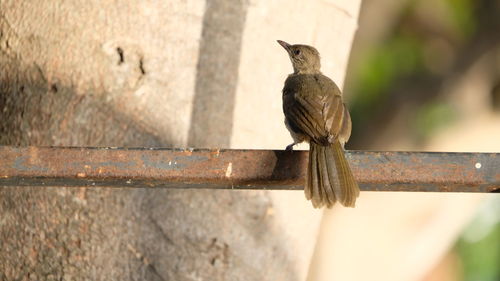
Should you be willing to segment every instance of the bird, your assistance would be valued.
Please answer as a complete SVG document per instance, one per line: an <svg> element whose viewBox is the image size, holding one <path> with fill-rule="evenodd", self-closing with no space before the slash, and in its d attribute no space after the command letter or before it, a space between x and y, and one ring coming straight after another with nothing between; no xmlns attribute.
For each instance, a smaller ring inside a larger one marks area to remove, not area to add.
<svg viewBox="0 0 500 281"><path fill-rule="evenodd" d="M351 134L351 119L347 108L342 99L342 93L334 81L321 73L320 55L316 48L308 45L296 44L292 45L280 40L276 40L286 51L293 65L293 72L286 78L282 92L283 110L285 117L285 125L293 139L293 143L287 146L285 150L292 151L294 146L302 142L308 142L310 146L305 188L304 189L306 198L311 201L314 208L326 207L331 209L337 201L346 207L354 207L356 200L359 195L359 188L344 154L344 146Z"/></svg>

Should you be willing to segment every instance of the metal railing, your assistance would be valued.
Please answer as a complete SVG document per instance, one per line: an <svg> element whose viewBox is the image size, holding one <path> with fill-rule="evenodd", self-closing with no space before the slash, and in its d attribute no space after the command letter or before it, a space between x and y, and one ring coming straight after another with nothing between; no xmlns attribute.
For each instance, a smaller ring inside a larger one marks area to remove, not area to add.
<svg viewBox="0 0 500 281"><path fill-rule="evenodd" d="M100 148L78 147L18 147L0 146L0 186L75 186L120 187L180 188L231 189L266 189L299 190L303 188L308 155L308 151L246 150L166 149L162 148ZM361 189L365 191L422 191L445 192L500 192L500 154L496 153L403 152L346 151L346 156Z"/></svg>

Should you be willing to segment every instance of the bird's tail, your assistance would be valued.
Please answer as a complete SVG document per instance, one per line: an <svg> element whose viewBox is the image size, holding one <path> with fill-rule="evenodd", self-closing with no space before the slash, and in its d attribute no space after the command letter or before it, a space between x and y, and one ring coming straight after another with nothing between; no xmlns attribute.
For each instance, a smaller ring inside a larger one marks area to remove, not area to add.
<svg viewBox="0 0 500 281"><path fill-rule="evenodd" d="M307 199L312 201L313 207L319 208L325 205L329 208L333 206L336 201L347 207L354 207L356 199L359 194L359 188L353 176L348 163L345 157L343 149L339 141L327 146L322 145L312 142L310 144L309 160L307 176L307 183L305 189L305 194Z"/></svg>

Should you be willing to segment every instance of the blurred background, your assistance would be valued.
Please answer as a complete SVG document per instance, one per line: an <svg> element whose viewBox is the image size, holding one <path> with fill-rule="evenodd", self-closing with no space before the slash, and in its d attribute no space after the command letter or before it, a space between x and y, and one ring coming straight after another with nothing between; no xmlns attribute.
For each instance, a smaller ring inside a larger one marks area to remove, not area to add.
<svg viewBox="0 0 500 281"><path fill-rule="evenodd" d="M283 123L281 92L285 78L292 69L288 57L275 40L314 45L322 55L322 71L342 88L353 120L353 134L346 148L354 150L395 150L500 152L500 2L491 0L333 0L151 1L135 0L113 1L33 1L0 0L0 145L129 146L282 149L292 141ZM0 280L305 280L314 281L347 280L425 281L438 280L500 280L500 196L496 194L455 194L362 192L355 209L314 210L301 191L260 191L57 188L0 187Z"/></svg>
<svg viewBox="0 0 500 281"><path fill-rule="evenodd" d="M347 147L351 149L374 150L406 150L476 152L496 152L500 150L500 109L499 105L500 73L500 1L455 0L435 1L420 0L414 1L373 0L362 2L359 18L359 28L354 41L348 66L344 92L349 104L353 121L353 133ZM358 280L372 280L371 276L386 275L392 280L500 280L500 195L479 196L467 194L439 195L374 195L373 200L387 203L378 205L367 214L381 213L388 219L401 219L400 224L392 223L390 232L370 231L386 224L380 219L367 219L362 222L371 225L357 228L367 230L359 239L376 238L362 245L363 250L352 250L362 256L367 254L370 258L359 258L359 267L353 266L349 270L360 272ZM345 221L332 211L325 215L322 229L330 235L342 235L342 231L325 231L325 225L329 228L340 227L338 221ZM407 270L406 274L379 272L381 264L391 264L394 271ZM326 236L323 241L334 244L329 250L342 248L342 242L332 242ZM332 268L335 263L344 265L342 256L333 255ZM380 255L380 248L371 243L383 243L385 255ZM335 274L342 280L348 280L348 274ZM400 254L401 246L410 249L406 254ZM403 202L399 208L394 208L396 200ZM326 274L317 274L324 280L330 280ZM376 259L373 268L365 265ZM410 237L404 242L398 235ZM364 208L363 196L358 205ZM378 212L376 208L392 209ZM397 215L393 212L406 213Z"/></svg>

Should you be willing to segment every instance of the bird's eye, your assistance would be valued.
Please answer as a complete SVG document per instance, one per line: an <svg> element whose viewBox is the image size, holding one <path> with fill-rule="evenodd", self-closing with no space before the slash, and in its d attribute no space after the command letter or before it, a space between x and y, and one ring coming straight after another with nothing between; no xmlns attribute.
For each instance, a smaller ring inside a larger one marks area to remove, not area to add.
<svg viewBox="0 0 500 281"><path fill-rule="evenodd" d="M300 55L301 52L300 49L296 49L294 52L295 55Z"/></svg>

